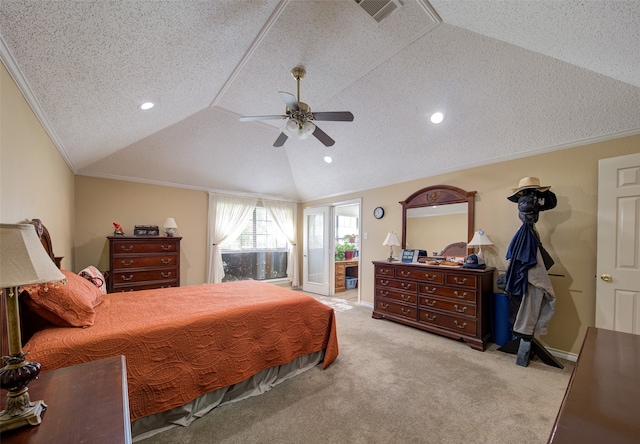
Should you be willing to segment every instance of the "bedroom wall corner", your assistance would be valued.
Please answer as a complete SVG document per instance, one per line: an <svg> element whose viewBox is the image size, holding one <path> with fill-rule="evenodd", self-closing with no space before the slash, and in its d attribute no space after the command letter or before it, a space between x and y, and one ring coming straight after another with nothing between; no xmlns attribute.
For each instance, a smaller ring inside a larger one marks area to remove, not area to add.
<svg viewBox="0 0 640 444"><path fill-rule="evenodd" d="M558 205L554 210L542 212L536 226L541 235L543 244L557 263L548 272L557 275L551 278L557 298L556 309L547 334L540 338L545 344L554 349L575 354L579 352L587 327L595 325L595 292L597 213L598 160L637 152L640 145L640 134L595 143L486 165L336 197L301 203L300 215L305 207L327 204L340 200L362 198L362 213L361 230L368 238L361 237L360 264L360 294L363 303L373 304L374 286L374 269L371 261L385 259L390 249L381 245L387 233L393 230L400 235L402 226L402 209L399 202L423 187L439 184L453 185L469 191L477 191L475 202L475 229L484 229L496 246L483 248L484 257L488 264L504 271L508 264L505 258L508 245L521 224L516 205L506 199L511 188L516 187L521 177L536 176L557 195ZM381 205L386 212L381 220L373 218L373 209ZM398 247L393 250L398 255Z"/></svg>
<svg viewBox="0 0 640 444"><path fill-rule="evenodd" d="M64 257L61 268L72 268L74 259L73 252L73 244L74 184L73 173L40 122L3 63L0 70L0 221L4 223L20 223L36 218L41 219L51 234L55 255Z"/></svg>
<svg viewBox="0 0 640 444"><path fill-rule="evenodd" d="M75 179L76 183L75 206L75 252L76 256L75 269L76 273L90 264L106 272L109 265L109 256L107 236L112 235L114 221L122 226L126 235L133 235L134 225L158 225L162 231L162 225L167 217L173 217L178 225L178 236L182 237L181 244L180 267L181 273L180 280L181 286L205 284L206 274L208 193L204 191L77 175Z"/></svg>

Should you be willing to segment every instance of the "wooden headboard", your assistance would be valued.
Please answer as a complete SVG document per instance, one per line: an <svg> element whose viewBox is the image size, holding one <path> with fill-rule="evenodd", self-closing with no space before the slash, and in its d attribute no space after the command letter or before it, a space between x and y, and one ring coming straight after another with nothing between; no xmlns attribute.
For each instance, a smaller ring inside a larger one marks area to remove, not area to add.
<svg viewBox="0 0 640 444"><path fill-rule="evenodd" d="M34 312L25 304L23 299L19 298L19 305L21 337L22 346L28 341L34 333L52 324L45 320ZM48 231L39 219L33 219L29 222L25 222L33 225L37 233L46 252L59 269L61 258L57 258L54 253L50 236ZM0 314L2 318L2 339L0 343L0 356L9 356L8 335L6 313L6 304L4 295L0 299Z"/></svg>

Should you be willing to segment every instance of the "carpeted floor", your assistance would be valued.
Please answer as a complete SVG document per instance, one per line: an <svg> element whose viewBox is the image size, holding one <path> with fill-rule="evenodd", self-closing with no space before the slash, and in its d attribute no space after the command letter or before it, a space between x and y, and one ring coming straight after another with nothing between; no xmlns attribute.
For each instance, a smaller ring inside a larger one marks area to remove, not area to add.
<svg viewBox="0 0 640 444"><path fill-rule="evenodd" d="M265 394L215 409L188 427L178 427L139 442L147 444L184 443L420 443L546 443L575 363L562 360L565 369L554 368L534 359L528 367L516 366L515 356L499 352L493 343L484 353L474 350L463 343L383 320L371 319L371 309L343 299L317 297L336 309L340 354L336 362L324 371L318 366L277 386Z"/></svg>

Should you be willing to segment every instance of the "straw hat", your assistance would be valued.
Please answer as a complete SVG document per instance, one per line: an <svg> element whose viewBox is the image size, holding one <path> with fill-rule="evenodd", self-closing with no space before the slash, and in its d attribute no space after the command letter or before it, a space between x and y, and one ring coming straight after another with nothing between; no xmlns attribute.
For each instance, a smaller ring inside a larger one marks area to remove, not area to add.
<svg viewBox="0 0 640 444"><path fill-rule="evenodd" d="M521 192L526 189L535 189L538 191L543 192L548 190L552 187L548 186L541 186L540 181L538 177L525 177L520 180L517 188L511 188L511 193L508 197L509 200L513 202L517 202Z"/></svg>

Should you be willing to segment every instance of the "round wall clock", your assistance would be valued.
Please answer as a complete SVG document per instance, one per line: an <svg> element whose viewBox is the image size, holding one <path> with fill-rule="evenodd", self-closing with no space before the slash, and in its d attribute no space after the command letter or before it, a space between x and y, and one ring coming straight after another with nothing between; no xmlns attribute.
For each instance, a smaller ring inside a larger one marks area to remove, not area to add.
<svg viewBox="0 0 640 444"><path fill-rule="evenodd" d="M374 210L373 214L376 219L381 219L384 215L384 209L381 207L376 207Z"/></svg>

